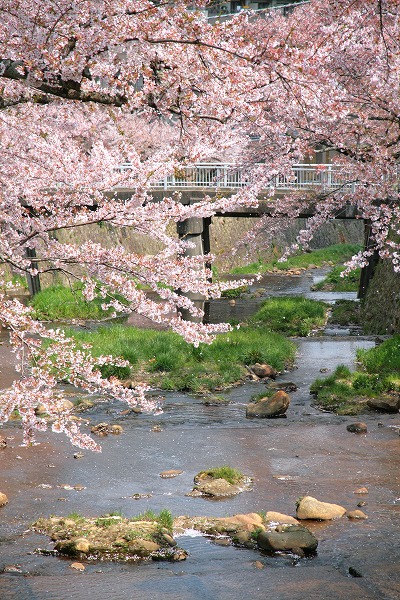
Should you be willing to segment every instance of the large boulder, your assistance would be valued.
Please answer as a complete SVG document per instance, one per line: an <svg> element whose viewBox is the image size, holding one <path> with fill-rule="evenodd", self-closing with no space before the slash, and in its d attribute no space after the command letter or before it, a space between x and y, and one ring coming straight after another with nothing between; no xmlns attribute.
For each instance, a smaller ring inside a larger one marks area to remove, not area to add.
<svg viewBox="0 0 400 600"><path fill-rule="evenodd" d="M265 521L269 523L288 524L299 524L298 520L291 516L283 514L278 512L272 511L268 511L265 515Z"/></svg>
<svg viewBox="0 0 400 600"><path fill-rule="evenodd" d="M229 517L216 518L216 522L221 532L235 532L241 529L243 529L250 532L256 529L260 528L264 529L263 520L261 516L257 513L250 513L246 514L239 514Z"/></svg>
<svg viewBox="0 0 400 600"><path fill-rule="evenodd" d="M246 410L246 417L271 418L283 416L286 412L290 404L290 399L287 393L282 390L278 390L273 396L263 398L256 402L248 404Z"/></svg>
<svg viewBox="0 0 400 600"><path fill-rule="evenodd" d="M211 479L200 482L196 487L196 490L202 494L207 496L220 497L226 497L236 495L240 490L238 486L231 484L224 479L220 478L218 479Z"/></svg>
<svg viewBox="0 0 400 600"><path fill-rule="evenodd" d="M250 367L253 372L257 377L262 378L268 378L275 379L277 372L274 368L267 364L263 364L257 363Z"/></svg>
<svg viewBox="0 0 400 600"><path fill-rule="evenodd" d="M314 552L318 546L318 542L314 535L305 527L300 525L285 525L276 527L274 531L261 531L257 538L257 543L260 548L269 552L284 551L289 551L297 549L300 549L304 552Z"/></svg>
<svg viewBox="0 0 400 600"><path fill-rule="evenodd" d="M400 409L400 395L388 395L379 397L368 399L367 404L372 409L386 412L397 413Z"/></svg>
<svg viewBox="0 0 400 600"><path fill-rule="evenodd" d="M340 518L346 513L346 509L339 505L322 502L310 496L304 496L297 505L296 517L301 520L311 519L316 520L332 520Z"/></svg>

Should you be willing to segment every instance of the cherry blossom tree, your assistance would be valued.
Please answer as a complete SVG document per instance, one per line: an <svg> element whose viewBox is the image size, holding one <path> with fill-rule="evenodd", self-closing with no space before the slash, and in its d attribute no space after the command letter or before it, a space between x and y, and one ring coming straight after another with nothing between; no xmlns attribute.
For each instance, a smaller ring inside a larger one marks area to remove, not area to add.
<svg viewBox="0 0 400 600"><path fill-rule="evenodd" d="M222 23L209 23L199 9L205 2L192 2L190 11L182 1L117 0L0 1L0 73L1 85L0 140L2 156L0 167L0 261L17 272L34 274L55 271L83 280L85 298L104 297L104 305L119 311L136 311L159 323L167 324L191 343L210 342L216 333L227 330L227 325L212 326L183 321L177 308L200 313L184 293L197 292L208 298L218 297L225 284L210 283L202 258L187 256L188 243L169 234L169 225L192 217L203 218L244 206L254 207L266 189L273 215L293 219L312 202L316 212L297 242L305 248L314 230L349 204L356 208L360 217L371 221L376 248L399 269L398 159L400 154L399 45L399 0L316 0L298 7L288 18L274 12L261 15L243 12ZM16 407L21 414L27 444L32 442L35 429L46 429L46 423L34 414L38 403L44 404L55 431L65 432L74 444L97 448L93 441L79 431L58 394L57 381L61 379L92 392L100 391L150 409L143 385L127 391L114 380L102 379L97 366L115 360L111 357L91 358L90 349L79 350L61 331L49 329L32 319L31 310L2 294L0 301L0 321L8 330L21 362L22 378L0 397L0 421L5 422ZM192 163L217 155L234 156L236 164L247 172L248 185L230 197L209 196L190 206L181 203L177 194L155 203L151 194L151 183ZM311 159L319 147L331 152L346 178L346 185L326 193L322 187L276 199L272 190L277 176L292 178L291 164ZM116 228L128 226L160 242L162 249L153 256L141 256L119 247L110 249L90 241L82 245L59 243L56 232L96 223L108 223ZM262 220L247 240L255 240L262 226L274 227ZM116 190L122 187L132 192L122 200ZM366 252L352 262L362 264L369 258ZM131 168L122 171L116 166L128 162ZM158 292L159 302L145 290ZM34 249L37 257L33 265L31 256Z"/></svg>

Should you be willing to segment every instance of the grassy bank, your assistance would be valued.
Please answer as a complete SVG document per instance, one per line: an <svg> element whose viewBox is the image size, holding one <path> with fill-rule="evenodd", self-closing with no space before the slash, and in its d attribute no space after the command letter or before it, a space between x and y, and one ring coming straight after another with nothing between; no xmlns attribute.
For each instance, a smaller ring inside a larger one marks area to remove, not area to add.
<svg viewBox="0 0 400 600"><path fill-rule="evenodd" d="M227 388L243 380L247 373L246 366L257 362L268 363L279 371L292 367L295 356L295 345L277 333L249 327L219 336L211 346L203 344L196 348L186 342L178 335L169 331L144 330L120 325L102 327L92 332L84 332L68 331L81 343L91 343L94 356L105 354L120 356L129 361L131 368L111 367L104 367L103 376L115 375L122 379L131 377L136 381L146 381L153 386L166 390L182 390L194 392L200 392Z"/></svg>
<svg viewBox="0 0 400 600"><path fill-rule="evenodd" d="M196 348L186 342L178 335L169 331L144 330L120 325L99 328L94 331L68 331L82 344L91 344L94 356L105 354L122 357L130 363L130 367L102 367L103 376L114 375L122 379L144 380L153 386L166 390L180 390L200 393L217 389L225 389L243 380L247 374L246 366L259 362L268 364L278 371L282 371L293 366L295 355L295 345L283 335L297 336L309 335L310 331L320 326L325 322L327 307L324 303L298 297L267 299L249 323L227 334L218 336L211 346L203 344Z"/></svg>
<svg viewBox="0 0 400 600"><path fill-rule="evenodd" d="M332 375L324 379L318 379L310 386L310 391L316 398L315 404L319 407L340 414L358 414L366 409L368 398L391 396L400 394L400 335L397 335L378 346L368 350L362 349L357 350L357 360L359 364L359 371L352 372L346 367L342 365L338 366Z"/></svg>
<svg viewBox="0 0 400 600"><path fill-rule="evenodd" d="M313 285L312 290L320 290L344 292L357 292L358 290L361 270L357 269L344 276L341 275L345 269L345 267L337 264L323 280Z"/></svg>
<svg viewBox="0 0 400 600"><path fill-rule="evenodd" d="M35 295L31 301L35 318L39 320L57 321L79 319L87 319L96 320L103 319L113 314L114 310L112 309L103 310L101 306L112 298L96 298L91 302L86 301L82 293L82 284L78 283L71 286L55 285L44 289ZM121 302L123 298L119 297L117 299Z"/></svg>
<svg viewBox="0 0 400 600"><path fill-rule="evenodd" d="M318 267L329 265L333 266L347 261L362 248L356 244L336 244L329 247L308 252L289 257L287 261L281 262L277 259L267 263L259 262L252 263L241 267L236 267L231 272L235 274L250 274L261 273L275 270L284 271L292 269L308 268L312 265Z"/></svg>
<svg viewBox="0 0 400 600"><path fill-rule="evenodd" d="M362 324L361 311L361 303L351 300L339 300L333 305L331 314L329 320L330 323L339 325L344 326L359 326Z"/></svg>
<svg viewBox="0 0 400 600"><path fill-rule="evenodd" d="M314 329L322 327L326 323L327 307L325 303L312 300L300 296L296 297L284 297L270 298L263 302L260 309L252 318L252 322L264 325L266 327L287 336L308 336Z"/></svg>
<svg viewBox="0 0 400 600"><path fill-rule="evenodd" d="M228 334L218 336L212 345L201 345L198 349L187 343L179 336L170 331L145 330L116 324L100 327L92 331L71 329L66 332L77 340L78 345L91 345L93 356L108 355L121 357L129 362L129 366L123 367L108 365L101 367L103 377L115 376L122 380L132 379L136 382L145 382L154 387L166 390L179 390L199 393L225 389L244 380L248 372L246 367L257 363L267 363L280 372L293 366L295 357L295 345L284 336L306 336L325 323L327 307L324 303L299 297L267 299L251 320ZM81 319L100 319L109 314L101 308L102 300L85 301L80 287L70 288L55 286L44 290L32 300L37 318L46 320Z"/></svg>

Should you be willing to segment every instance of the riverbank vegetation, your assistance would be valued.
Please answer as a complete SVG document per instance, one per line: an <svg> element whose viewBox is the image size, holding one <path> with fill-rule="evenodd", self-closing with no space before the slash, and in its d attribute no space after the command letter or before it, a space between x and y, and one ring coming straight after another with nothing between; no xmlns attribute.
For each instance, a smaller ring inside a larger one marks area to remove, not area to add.
<svg viewBox="0 0 400 600"><path fill-rule="evenodd" d="M342 264L350 259L361 250L361 246L357 244L336 244L325 248L300 253L296 255L289 257L286 261L280 262L278 258L266 263L259 261L243 266L232 269L232 274L252 274L269 272L274 271L287 271L287 270L327 266L333 266L338 264Z"/></svg>
<svg viewBox="0 0 400 600"><path fill-rule="evenodd" d="M359 282L361 270L358 268L345 275L341 275L345 270L345 266L341 265L336 265L327 275L323 280L313 285L312 289L317 291L322 290L326 291L349 292L357 292L359 287Z"/></svg>
<svg viewBox="0 0 400 600"><path fill-rule="evenodd" d="M101 366L103 377L115 376L122 380L134 379L144 381L155 387L167 390L178 390L198 393L227 388L244 380L248 372L246 367L255 363L269 364L279 373L294 366L296 347L286 336L307 336L314 329L322 326L326 320L327 304L299 297L268 299L250 321L226 334L218 335L212 345L200 344L198 348L188 344L179 335L169 331L146 330L118 324L99 327L90 331L70 329L67 334L74 337L80 345L91 344L93 356L105 354L123 358L130 363L126 367L107 365Z"/></svg>
<svg viewBox="0 0 400 600"><path fill-rule="evenodd" d="M360 326L362 321L361 314L361 303L351 300L339 300L332 306L331 313L329 319L329 323L344 326Z"/></svg>
<svg viewBox="0 0 400 600"><path fill-rule="evenodd" d="M326 323L327 309L327 305L322 302L313 300L298 296L286 297L269 298L262 303L261 307L252 318L252 322L261 324L277 332L287 336L308 336L315 329L320 328Z"/></svg>
<svg viewBox="0 0 400 600"><path fill-rule="evenodd" d="M101 327L94 331L77 331L69 330L68 333L73 335L79 344L91 344L93 356L104 354L122 357L129 362L129 367L102 367L103 376L116 376L121 379L133 378L137 380L145 381L151 385L166 390L176 390L200 392L227 388L243 380L247 373L246 366L257 362L271 364L278 372L293 366L295 357L295 346L291 341L276 333L258 328L248 327L218 336L212 345L200 344L199 348L188 344L178 335L169 331L144 330L120 325L114 325L109 327Z"/></svg>
<svg viewBox="0 0 400 600"><path fill-rule="evenodd" d="M332 374L324 379L317 378L310 388L310 392L316 397L315 404L320 408L340 414L357 414L368 408L368 401L377 397L396 407L397 400L400 396L400 335L398 335L369 350L357 349L357 359L359 366L359 370L353 372L343 365L338 366Z"/></svg>
<svg viewBox="0 0 400 600"><path fill-rule="evenodd" d="M68 335L74 337L80 347L90 344L94 356L107 355L124 358L130 365L122 366L106 364L100 367L103 377L114 376L121 380L143 381L154 387L166 390L178 390L199 393L225 389L243 381L249 372L246 367L256 363L269 364L279 373L294 366L296 346L284 336L307 336L315 329L323 326L326 320L327 304L299 297L268 298L252 319L229 333L218 336L212 345L205 344L195 347L185 341L176 333L169 331L144 330L120 324L114 324L91 329L79 330L71 328L67 330ZM101 309L101 300L86 301L79 286L72 288L54 286L44 290L32 300L37 319L98 319L109 314Z"/></svg>
<svg viewBox="0 0 400 600"><path fill-rule="evenodd" d="M46 321L57 321L81 319L99 320L109 317L115 312L113 308L103 309L102 306L116 297L95 298L91 301L87 301L84 297L82 292L83 284L80 282L71 286L55 285L45 288L36 294L31 301L31 305L34 310L34 317L39 320ZM123 297L118 295L118 301L123 303Z"/></svg>

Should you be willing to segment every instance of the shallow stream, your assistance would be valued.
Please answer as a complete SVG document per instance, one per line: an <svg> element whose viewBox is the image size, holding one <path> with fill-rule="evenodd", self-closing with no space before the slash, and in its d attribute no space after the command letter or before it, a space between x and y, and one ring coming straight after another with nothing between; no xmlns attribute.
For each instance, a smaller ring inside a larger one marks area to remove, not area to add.
<svg viewBox="0 0 400 600"><path fill-rule="evenodd" d="M397 599L400 594L400 556L399 533L400 494L399 415L371 413L361 416L368 426L367 435L350 434L345 426L356 419L336 416L313 409L308 389L321 370L328 373L338 364L353 365L356 347L373 347L374 339L339 335L299 340L298 368L279 379L296 383L299 389L293 393L286 419L245 419L245 405L251 396L264 388L261 382L250 382L227 393L231 403L223 406L205 406L200 398L174 393L166 395L162 415L122 414L127 406L106 402L83 414L94 424L104 421L122 424L124 434L102 438L102 454L83 453L83 458L73 458L77 450L56 435L46 434L41 445L31 449L19 446L22 437L17 426L1 432L10 437L8 447L0 450L0 491L6 493L10 503L0 509L0 600L134 599L215 600L269 599L289 600L342 600ZM31 523L41 515L79 513L90 517L118 510L130 517L149 509L156 511L166 508L174 514L226 516L237 513L273 510L294 515L296 499L307 494L354 510L361 499L368 503L362 508L369 520L353 521L345 517L337 521L307 524L319 540L317 556L300 559L293 555L268 556L254 550L221 546L201 536L183 536L178 543L191 553L185 562L144 564L87 562L83 574L70 568L72 560L34 554L35 548L51 548L47 538L26 531ZM201 469L228 463L254 478L254 489L232 498L215 501L184 496L192 487L194 475ZM309 274L297 278L271 276L268 292L311 294ZM8 385L13 376L12 362L6 343L0 347L2 361L1 386ZM172 479L160 479L161 470L182 469L184 474ZM234 308L225 302L224 311L237 310L244 317L239 301ZM370 491L364 497L353 493L363 485ZM150 498L132 499L132 494L151 494ZM351 577L349 567L355 568L362 577ZM83 486L82 491L57 486ZM337 296L330 294L328 300L334 301Z"/></svg>

